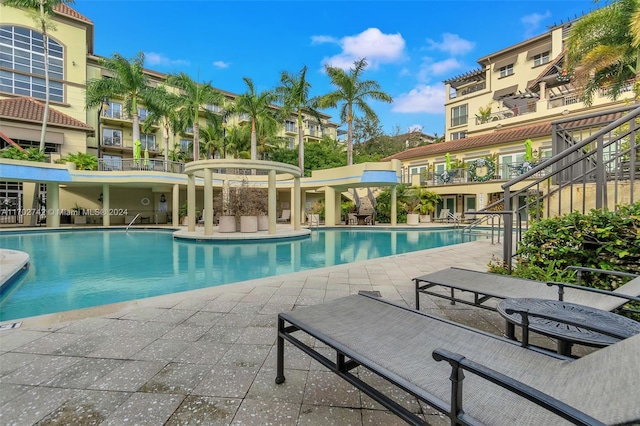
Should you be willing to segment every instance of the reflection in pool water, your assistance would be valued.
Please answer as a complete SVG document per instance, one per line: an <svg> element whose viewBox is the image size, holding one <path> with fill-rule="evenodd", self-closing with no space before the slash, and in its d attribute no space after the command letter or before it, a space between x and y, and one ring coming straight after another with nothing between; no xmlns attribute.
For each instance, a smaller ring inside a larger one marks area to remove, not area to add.
<svg viewBox="0 0 640 426"><path fill-rule="evenodd" d="M190 290L386 256L460 243L462 239L460 230L360 230L329 229L313 231L310 237L273 242L251 241L238 243L222 242L193 242L173 239L171 233L166 231L128 231L118 230L11 233L0 234L0 247L25 251L31 256L30 267L0 301L0 320L5 320L94 306Z"/></svg>

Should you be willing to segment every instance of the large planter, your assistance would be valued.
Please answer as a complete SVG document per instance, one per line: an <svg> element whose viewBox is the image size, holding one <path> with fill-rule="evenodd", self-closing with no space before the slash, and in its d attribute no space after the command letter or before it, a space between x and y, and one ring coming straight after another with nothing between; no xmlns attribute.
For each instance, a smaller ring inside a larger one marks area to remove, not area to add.
<svg viewBox="0 0 640 426"><path fill-rule="evenodd" d="M411 214L407 214L407 225L412 226L417 226L419 223L419 219L420 215L419 214L409 213Z"/></svg>
<svg viewBox="0 0 640 426"><path fill-rule="evenodd" d="M258 225L258 231L268 231L269 225L269 219L267 215L261 215L257 217Z"/></svg>
<svg viewBox="0 0 640 426"><path fill-rule="evenodd" d="M219 221L219 227L218 231L221 233L231 233L236 232L236 217L234 216L220 216Z"/></svg>
<svg viewBox="0 0 640 426"><path fill-rule="evenodd" d="M254 233L258 231L258 216L240 216L240 232L245 233Z"/></svg>
<svg viewBox="0 0 640 426"><path fill-rule="evenodd" d="M87 217L82 215L75 215L77 216L73 216L74 225L75 224L87 224Z"/></svg>
<svg viewBox="0 0 640 426"><path fill-rule="evenodd" d="M422 223L427 223L431 222L431 216L428 214L424 215L420 215L419 217L419 221Z"/></svg>

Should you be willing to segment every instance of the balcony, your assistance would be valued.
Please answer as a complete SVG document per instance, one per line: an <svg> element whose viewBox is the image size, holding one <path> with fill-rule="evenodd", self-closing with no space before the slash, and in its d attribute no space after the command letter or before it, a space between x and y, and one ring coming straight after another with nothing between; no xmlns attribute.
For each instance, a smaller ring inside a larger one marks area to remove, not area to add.
<svg viewBox="0 0 640 426"><path fill-rule="evenodd" d="M292 125L286 124L285 127L285 133L297 135L298 133L298 128L296 125Z"/></svg>
<svg viewBox="0 0 640 426"><path fill-rule="evenodd" d="M115 158L100 158L98 161L98 171L156 171L174 173L184 173L184 163L169 161L166 162L161 159L151 159Z"/></svg>
<svg viewBox="0 0 640 426"><path fill-rule="evenodd" d="M516 116L520 116L537 112L537 105L535 101L528 101L525 103L516 104L502 111L499 111L483 117L476 116L475 124L478 125L493 122L511 118Z"/></svg>
<svg viewBox="0 0 640 426"><path fill-rule="evenodd" d="M466 168L459 168L446 171L426 172L421 173L420 178L420 184L430 186L440 186L464 184L469 184L488 183L498 181L507 181L525 173L537 166L540 162L525 162L499 163L491 176L473 176L471 172ZM545 169L535 174L531 179L545 176L547 170ZM412 182L410 175L408 184Z"/></svg>

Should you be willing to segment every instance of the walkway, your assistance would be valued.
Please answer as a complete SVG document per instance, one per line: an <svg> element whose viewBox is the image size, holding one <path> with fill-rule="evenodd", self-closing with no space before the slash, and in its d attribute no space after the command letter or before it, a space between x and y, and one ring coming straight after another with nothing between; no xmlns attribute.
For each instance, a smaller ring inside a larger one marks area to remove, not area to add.
<svg viewBox="0 0 640 426"><path fill-rule="evenodd" d="M484 240L475 242L264 279L54 315L25 319L18 330L0 331L0 425L50 424L161 425L195 424L288 425L404 424L398 418L297 350L290 350L286 357L287 383L275 386L275 359L276 313L315 304L364 290L377 290L386 298L413 306L414 296L413 277L450 266L485 270L493 254L500 255L501 247ZM460 305L452 306L445 299L422 299L422 310L498 334L503 332L503 323L495 313ZM447 424L443 416L396 390L394 394L432 424ZM360 374L379 384L381 380L361 369Z"/></svg>

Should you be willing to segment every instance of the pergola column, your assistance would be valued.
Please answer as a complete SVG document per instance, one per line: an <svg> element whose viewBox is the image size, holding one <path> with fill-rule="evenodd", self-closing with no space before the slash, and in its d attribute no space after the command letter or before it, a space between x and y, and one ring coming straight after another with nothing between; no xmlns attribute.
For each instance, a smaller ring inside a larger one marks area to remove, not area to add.
<svg viewBox="0 0 640 426"><path fill-rule="evenodd" d="M179 225L179 192L180 188L178 184L174 184L172 188L172 225L175 226Z"/></svg>
<svg viewBox="0 0 640 426"><path fill-rule="evenodd" d="M276 221L277 211L276 200L277 196L276 183L276 170L269 170L268 175L268 234L272 235L276 234Z"/></svg>
<svg viewBox="0 0 640 426"><path fill-rule="evenodd" d="M325 226L335 226L336 222L335 220L336 212L336 207L335 196L336 192L333 187L327 186L325 189Z"/></svg>
<svg viewBox="0 0 640 426"><path fill-rule="evenodd" d="M60 218L59 195L59 183L47 183L46 222L46 227L60 227Z"/></svg>
<svg viewBox="0 0 640 426"><path fill-rule="evenodd" d="M212 170L209 168L204 168L204 173L204 235L213 235L213 218L214 214L213 209L213 195L212 174Z"/></svg>
<svg viewBox="0 0 640 426"><path fill-rule="evenodd" d="M195 232L196 214L196 196L195 175L192 173L188 175L187 196L187 205L188 227L188 232Z"/></svg>
<svg viewBox="0 0 640 426"><path fill-rule="evenodd" d="M110 208L110 186L107 184L102 184L102 194L103 222L103 226L110 226L110 216L109 212Z"/></svg>
<svg viewBox="0 0 640 426"><path fill-rule="evenodd" d="M300 177L294 177L293 200L293 214L294 230L301 230L302 204L306 195L305 193L301 192Z"/></svg>
<svg viewBox="0 0 640 426"><path fill-rule="evenodd" d="M396 226L397 224L397 187L393 186L391 189L391 226Z"/></svg>

